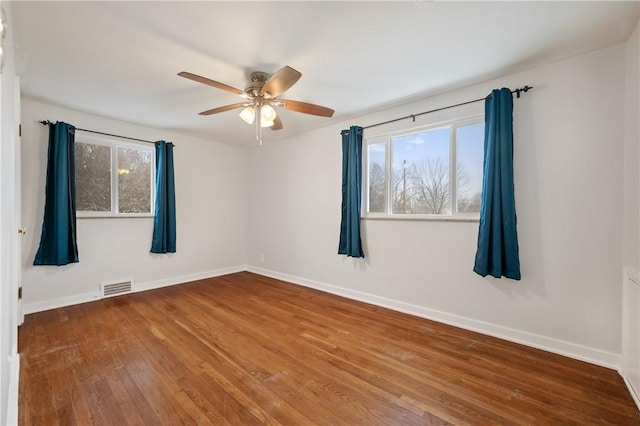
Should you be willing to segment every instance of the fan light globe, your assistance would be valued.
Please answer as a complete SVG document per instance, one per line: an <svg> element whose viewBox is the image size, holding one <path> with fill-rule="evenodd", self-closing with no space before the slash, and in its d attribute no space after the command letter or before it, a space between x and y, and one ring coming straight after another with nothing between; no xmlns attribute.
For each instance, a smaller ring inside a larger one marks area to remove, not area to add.
<svg viewBox="0 0 640 426"><path fill-rule="evenodd" d="M264 122L273 122L273 121L276 117L276 113L274 109L271 105L266 104L262 106L261 111L261 120Z"/></svg>
<svg viewBox="0 0 640 426"><path fill-rule="evenodd" d="M239 115L242 120L249 124L252 124L255 118L255 109L252 107L247 107L243 109Z"/></svg>
<svg viewBox="0 0 640 426"><path fill-rule="evenodd" d="M269 105L264 105L260 110L261 118L260 122L261 127L272 127L274 124L274 120L276 116L275 110ZM239 115L242 120L249 124L253 124L255 118L256 112L254 107L250 106L243 109Z"/></svg>

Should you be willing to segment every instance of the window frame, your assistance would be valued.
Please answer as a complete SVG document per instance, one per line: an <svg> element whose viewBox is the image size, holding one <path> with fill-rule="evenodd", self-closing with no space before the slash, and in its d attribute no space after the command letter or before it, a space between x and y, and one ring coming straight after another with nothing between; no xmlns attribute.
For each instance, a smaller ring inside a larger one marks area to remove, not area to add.
<svg viewBox="0 0 640 426"><path fill-rule="evenodd" d="M462 222L479 222L480 213L457 213L457 128L484 122L484 114L480 113L413 127L365 136L364 141L365 146L363 150L365 157L363 161L363 181L361 219L389 220L447 221ZM427 214L393 213L393 198L391 192L390 183L393 177L393 138L428 132L449 127L449 172L451 212L447 215ZM369 212L369 172L370 164L369 145L385 142L385 212ZM454 163L450 159L455 159Z"/></svg>
<svg viewBox="0 0 640 426"><path fill-rule="evenodd" d="M110 163L111 205L111 211L85 211L76 209L76 216L78 219L91 218L143 218L154 217L155 195L156 190L155 179L155 148L149 144L142 142L124 141L114 138L89 135L80 135L76 134L75 144L82 143L102 146L106 146L110 148ZM143 149L151 152L150 176L150 213L119 213L118 164L118 147L137 149Z"/></svg>

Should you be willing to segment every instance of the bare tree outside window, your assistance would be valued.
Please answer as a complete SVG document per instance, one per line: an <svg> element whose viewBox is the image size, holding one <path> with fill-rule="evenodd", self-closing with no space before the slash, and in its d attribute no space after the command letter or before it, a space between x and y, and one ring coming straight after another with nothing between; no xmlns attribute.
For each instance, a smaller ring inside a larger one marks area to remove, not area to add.
<svg viewBox="0 0 640 426"><path fill-rule="evenodd" d="M473 190L476 185L471 175L467 171L462 163L459 162L457 167L456 194L457 212L464 213L478 213L480 210L481 192L473 192Z"/></svg>
<svg viewBox="0 0 640 426"><path fill-rule="evenodd" d="M152 151L125 147L118 147L118 205L119 213L150 213L151 209L149 192L151 176L151 163Z"/></svg>
<svg viewBox="0 0 640 426"><path fill-rule="evenodd" d="M413 163L409 169L408 178L411 183L411 188L415 192L416 200L412 213L425 214L436 214L438 215L450 213L450 199L449 168L448 161L440 157L429 158L418 163Z"/></svg>
<svg viewBox="0 0 640 426"><path fill-rule="evenodd" d="M458 199L457 206L457 211L461 213L479 213L481 205L481 192L476 192L475 194Z"/></svg>
<svg viewBox="0 0 640 426"><path fill-rule="evenodd" d="M403 160L401 167L395 167L393 171L391 181L393 198L392 203L392 210L394 214L409 214L413 212L415 193L411 185L409 168L412 166L407 160Z"/></svg>
<svg viewBox="0 0 640 426"><path fill-rule="evenodd" d="M481 204L483 166L484 148L484 138L483 140L484 127L483 123L476 123L458 127L456 134L456 148L458 159L458 170L463 170L465 175L461 176L459 172L456 192L457 208L457 212L462 213L479 213Z"/></svg>
<svg viewBox="0 0 640 426"><path fill-rule="evenodd" d="M422 214L439 215L450 214L451 209L449 177L450 127L442 127L422 132L394 137L392 143L394 166L392 182L394 193L394 204L392 212L396 214Z"/></svg>
<svg viewBox="0 0 640 426"><path fill-rule="evenodd" d="M75 142L75 170L76 192L76 209L79 211L107 212L111 210L111 150L109 146L78 142Z"/></svg>
<svg viewBox="0 0 640 426"><path fill-rule="evenodd" d="M394 213L421 214L430 214L441 215L450 213L451 187L449 181L449 167L446 159L438 157L427 159L419 163L411 163L401 171L394 172ZM464 191L470 181L470 177L462 165L458 165L456 172L457 176L457 187L459 191ZM468 211L473 211L473 198L463 198L458 204L458 211L460 211L460 205L467 206ZM479 203L479 194L476 195Z"/></svg>
<svg viewBox="0 0 640 426"><path fill-rule="evenodd" d="M385 212L385 172L383 166L376 162L371 165L369 176L369 212Z"/></svg>
<svg viewBox="0 0 640 426"><path fill-rule="evenodd" d="M380 213L384 213L386 208L386 142L380 142L378 143L371 143L367 145L368 165L368 212Z"/></svg>

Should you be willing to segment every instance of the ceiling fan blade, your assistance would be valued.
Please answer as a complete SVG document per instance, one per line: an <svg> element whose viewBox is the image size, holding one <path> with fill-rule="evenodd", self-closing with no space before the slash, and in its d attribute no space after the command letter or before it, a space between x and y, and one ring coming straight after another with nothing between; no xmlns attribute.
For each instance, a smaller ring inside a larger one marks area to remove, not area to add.
<svg viewBox="0 0 640 426"><path fill-rule="evenodd" d="M271 76L265 83L260 92L260 95L266 98L274 98L285 92L299 80L302 74L296 70L288 66L284 66Z"/></svg>
<svg viewBox="0 0 640 426"><path fill-rule="evenodd" d="M281 99L276 100L280 103L285 103L280 107L293 111L308 114L326 117L332 117L334 113L334 110L329 108L318 105L297 101Z"/></svg>
<svg viewBox="0 0 640 426"><path fill-rule="evenodd" d="M273 126L269 127L273 130L279 130L283 128L282 122L279 116L276 116L274 120L274 122Z"/></svg>
<svg viewBox="0 0 640 426"><path fill-rule="evenodd" d="M232 104L207 110L199 113L199 115L210 115L234 109L241 108L248 105L246 104L248 103L234 103L236 104Z"/></svg>
<svg viewBox="0 0 640 426"><path fill-rule="evenodd" d="M193 74L188 72L183 71L177 74L179 76L207 85L223 90L236 94L243 97L247 97L246 93L241 90L227 85L201 76Z"/></svg>

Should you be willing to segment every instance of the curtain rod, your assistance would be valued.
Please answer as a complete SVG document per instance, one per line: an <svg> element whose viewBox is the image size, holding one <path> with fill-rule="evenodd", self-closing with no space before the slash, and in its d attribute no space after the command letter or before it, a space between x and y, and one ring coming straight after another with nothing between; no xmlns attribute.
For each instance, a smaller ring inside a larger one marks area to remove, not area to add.
<svg viewBox="0 0 640 426"><path fill-rule="evenodd" d="M87 132L97 134L114 137L131 140L141 142L153 144L155 144L155 142L136 138L118 135L91 130L84 129L80 128L75 128L74 126L75 130L77 130ZM43 125L53 124L55 124L48 120L43 120L38 122Z"/></svg>
<svg viewBox="0 0 640 426"><path fill-rule="evenodd" d="M465 105L477 102L483 101L487 98L485 97L457 104L439 108L423 112L417 114L413 114L406 116L362 127L366 129L383 125L411 118L415 123L415 118L419 116L448 109ZM511 91L512 94L515 93L517 94L517 98L520 98L521 91L525 93L532 89L533 87L527 85L522 88L519 88Z"/></svg>

